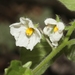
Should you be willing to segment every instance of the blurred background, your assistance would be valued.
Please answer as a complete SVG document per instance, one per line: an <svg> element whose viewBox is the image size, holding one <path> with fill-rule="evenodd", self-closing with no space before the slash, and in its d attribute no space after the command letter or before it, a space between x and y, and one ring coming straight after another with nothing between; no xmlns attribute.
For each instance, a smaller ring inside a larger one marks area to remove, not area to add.
<svg viewBox="0 0 75 75"><path fill-rule="evenodd" d="M19 53L19 48L15 46L15 42L14 38L10 35L10 32L9 25L16 22L19 22L19 18L21 17L25 17L29 18L35 23L39 23L41 28L45 27L44 26L44 20L47 18L52 17L50 18L55 18L56 16L56 14L60 16L60 18L66 25L75 18L75 12L73 11L68 10L64 5L57 0L0 0L0 75L3 75L4 71L4 67L5 68L9 66L11 60L15 59L20 60ZM72 62L67 59L64 54L62 55L54 62L52 66L47 69L47 71L42 75L73 75L75 74L74 70L75 72L75 63Z"/></svg>

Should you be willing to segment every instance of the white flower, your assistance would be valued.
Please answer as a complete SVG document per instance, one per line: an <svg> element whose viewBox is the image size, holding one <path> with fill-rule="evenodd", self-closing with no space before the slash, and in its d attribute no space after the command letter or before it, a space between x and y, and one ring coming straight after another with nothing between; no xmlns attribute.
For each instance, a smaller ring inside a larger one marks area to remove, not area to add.
<svg viewBox="0 0 75 75"><path fill-rule="evenodd" d="M16 46L25 47L27 49L28 49L32 50L37 43L40 42L41 36L41 34L39 30L33 25L32 21L28 18L21 17L20 20L20 21L21 22L12 24L8 27L10 27L10 31L11 35L13 35L16 41Z"/></svg>
<svg viewBox="0 0 75 75"><path fill-rule="evenodd" d="M51 18L49 18L44 21L46 26L43 30L44 34L48 36L49 36L50 40L52 43L52 45L56 47L57 45L58 47L58 41L62 38L63 34L63 29L64 31L65 26L62 22L58 22L55 20Z"/></svg>

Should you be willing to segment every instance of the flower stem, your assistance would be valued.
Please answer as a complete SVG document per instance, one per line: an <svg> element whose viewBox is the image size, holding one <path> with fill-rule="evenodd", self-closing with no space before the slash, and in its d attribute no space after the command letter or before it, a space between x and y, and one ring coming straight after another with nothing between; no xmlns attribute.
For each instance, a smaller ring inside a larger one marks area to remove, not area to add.
<svg viewBox="0 0 75 75"><path fill-rule="evenodd" d="M50 41L46 36L45 38L46 40L53 50L53 46Z"/></svg>
<svg viewBox="0 0 75 75"><path fill-rule="evenodd" d="M44 36L47 42L50 46L53 50L53 46L50 41L43 32L41 28L39 28L40 31Z"/></svg>

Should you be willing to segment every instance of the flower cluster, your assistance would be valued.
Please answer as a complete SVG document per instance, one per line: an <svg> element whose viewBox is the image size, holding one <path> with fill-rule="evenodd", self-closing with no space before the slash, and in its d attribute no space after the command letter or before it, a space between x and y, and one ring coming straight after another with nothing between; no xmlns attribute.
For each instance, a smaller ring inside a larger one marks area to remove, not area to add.
<svg viewBox="0 0 75 75"><path fill-rule="evenodd" d="M41 35L42 35L39 30L40 29L36 28L32 21L28 18L21 17L20 20L20 21L21 22L12 24L8 27L10 27L10 31L11 35L13 35L16 41L16 46L25 47L27 49L28 49L32 50L37 43L39 43L41 38L42 38ZM63 35L63 31L65 27L63 23L62 22L58 22L55 20L51 18L49 18L44 21L46 26L45 26L43 30L44 34L48 36L50 38L50 42L51 41L53 46L58 46L58 42L61 38Z"/></svg>

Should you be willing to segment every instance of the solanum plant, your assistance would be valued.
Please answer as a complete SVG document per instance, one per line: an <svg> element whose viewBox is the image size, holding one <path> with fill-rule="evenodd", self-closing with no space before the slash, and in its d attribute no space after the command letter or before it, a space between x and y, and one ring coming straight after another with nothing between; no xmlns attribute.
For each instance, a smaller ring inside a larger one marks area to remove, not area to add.
<svg viewBox="0 0 75 75"><path fill-rule="evenodd" d="M73 39L71 38L70 40L71 35L75 29L75 21L70 22L70 23L67 27L59 18L59 16L56 16L56 19L50 18L48 18L44 21L45 25L43 29L43 30L37 26L37 27L35 26L39 24L34 24L31 19L22 17L20 18L20 22L12 24L8 27L10 27L10 32L13 37L14 35L15 41L16 46L19 46L20 48L19 53L20 51L21 60L15 60L11 61L10 65L9 67L5 69L5 75L42 75L46 70L54 61L53 57L57 57L57 54L61 55L60 54L60 53L63 49L64 54L68 57L67 58L74 60L73 61L75 60L74 58L74 54L75 50L74 52L75 47L74 49L75 41L75 35ZM64 32L66 31L66 33L64 36Z"/></svg>

